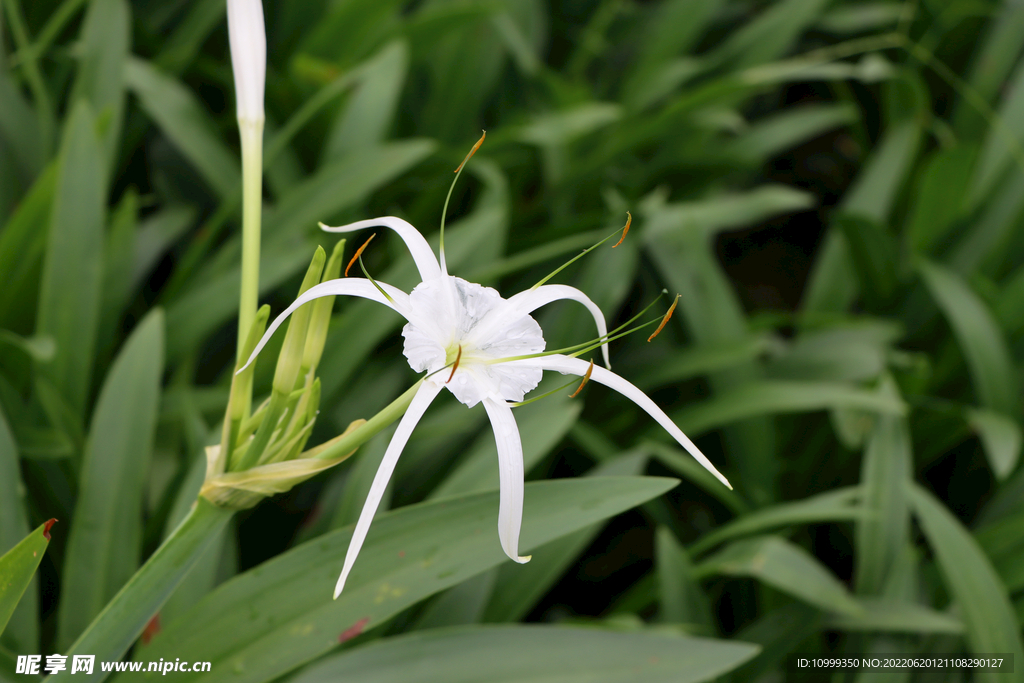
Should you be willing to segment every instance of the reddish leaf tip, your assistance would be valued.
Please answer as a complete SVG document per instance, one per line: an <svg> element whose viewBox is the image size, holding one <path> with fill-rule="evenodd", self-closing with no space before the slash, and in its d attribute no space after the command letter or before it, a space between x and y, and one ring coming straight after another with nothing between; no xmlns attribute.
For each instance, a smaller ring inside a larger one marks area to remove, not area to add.
<svg viewBox="0 0 1024 683"><path fill-rule="evenodd" d="M44 527L43 534L46 539L49 540L51 539L50 531L53 525L59 521L55 518L52 518L45 522Z"/></svg>

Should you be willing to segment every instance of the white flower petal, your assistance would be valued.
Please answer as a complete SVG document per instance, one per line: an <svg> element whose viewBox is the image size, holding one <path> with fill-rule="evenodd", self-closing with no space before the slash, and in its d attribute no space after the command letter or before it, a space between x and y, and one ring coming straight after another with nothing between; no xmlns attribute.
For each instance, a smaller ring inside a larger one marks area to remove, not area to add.
<svg viewBox="0 0 1024 683"><path fill-rule="evenodd" d="M238 119L247 121L260 122L264 121L264 98L266 63L266 42L263 11L261 0L228 0L227 7L230 50L235 84Z"/></svg>
<svg viewBox="0 0 1024 683"><path fill-rule="evenodd" d="M271 323L244 366L238 372L244 370L256 357L280 325L297 309L302 305L317 298L340 295L356 296L372 300L390 307L408 320L410 308L408 295L393 286L378 281L377 284L392 298L393 302L388 300L368 279L335 279L315 285L301 295Z"/></svg>
<svg viewBox="0 0 1024 683"><path fill-rule="evenodd" d="M599 337L607 336L607 329L604 316L600 308L583 292L571 286L555 284L556 285L543 285L535 289L526 290L515 295L508 299L508 314L510 318L528 315L538 308L554 301L567 299L576 301L584 305L591 313L595 321ZM601 348L605 366L610 369L608 346L606 342Z"/></svg>
<svg viewBox="0 0 1024 683"><path fill-rule="evenodd" d="M518 556L518 544L522 520L524 489L524 471L521 441L519 431L510 407L501 398L485 397L483 403L491 423L498 452L500 495L498 518L499 540L504 551L509 558L519 563L527 563L532 556Z"/></svg>
<svg viewBox="0 0 1024 683"><path fill-rule="evenodd" d="M594 366L590 379L613 389L631 400L653 417L671 435L704 467L730 489L732 488L728 481L696 446L646 394L625 379L599 366ZM587 361L558 354L520 361L510 361L508 365L526 365L547 370L557 371L566 374L585 375L590 365Z"/></svg>
<svg viewBox="0 0 1024 683"><path fill-rule="evenodd" d="M324 230L330 232L351 232L366 228L378 226L386 227L394 231L402 238L410 252L423 281L441 277L441 270L437 260L429 244L420 232L413 226L401 218L389 216L360 221L337 227L327 226L321 223L320 227Z"/></svg>
<svg viewBox="0 0 1024 683"><path fill-rule="evenodd" d="M370 525L399 458L413 430L443 385L428 381L422 384L399 423L378 469L357 522L349 545L341 574L335 588L334 595L335 600L341 594L348 576L364 542Z"/></svg>

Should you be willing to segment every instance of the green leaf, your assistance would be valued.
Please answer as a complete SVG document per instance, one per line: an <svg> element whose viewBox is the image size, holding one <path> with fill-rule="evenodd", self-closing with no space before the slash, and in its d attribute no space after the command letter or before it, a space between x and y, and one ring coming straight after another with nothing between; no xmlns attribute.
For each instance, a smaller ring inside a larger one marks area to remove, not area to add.
<svg viewBox="0 0 1024 683"><path fill-rule="evenodd" d="M713 59L731 62L734 68L744 68L775 60L785 55L807 27L815 22L827 4L827 0L783 0L771 5L754 19L745 23L722 43L712 54Z"/></svg>
<svg viewBox="0 0 1024 683"><path fill-rule="evenodd" d="M832 614L824 619L825 628L849 632L890 632L960 634L964 633L964 625L959 619L923 606L912 603L897 602L887 599L874 600L862 599L858 603L863 607L863 613L859 615Z"/></svg>
<svg viewBox="0 0 1024 683"><path fill-rule="evenodd" d="M154 309L135 329L113 363L101 390L93 416L82 466L80 492L69 537L63 582L65 592L60 604L58 638L62 651L75 639L137 569L141 555L143 489L156 425L163 365L164 320L161 309Z"/></svg>
<svg viewBox="0 0 1024 683"><path fill-rule="evenodd" d="M934 151L925 163L918 188L914 195L906 237L912 251L926 255L940 245L960 213L977 150L969 145Z"/></svg>
<svg viewBox="0 0 1024 683"><path fill-rule="evenodd" d="M1004 100L995 113L999 122L988 127L974 173L967 200L969 208L975 208L981 202L986 199L1011 165L1019 162L1015 155L1014 146L1019 152L1021 143L1024 138L1024 64L1018 64L1016 71L1010 78L1005 90L1007 94Z"/></svg>
<svg viewBox="0 0 1024 683"><path fill-rule="evenodd" d="M849 254L856 273L864 303L871 310L883 309L893 299L898 283L898 249L894 237L885 229L873 220L854 214L839 214L833 221L833 225L841 230L845 238Z"/></svg>
<svg viewBox="0 0 1024 683"><path fill-rule="evenodd" d="M752 336L740 341L720 344L695 346L676 350L664 360L654 365L638 368L636 372L625 372L624 375L630 377L634 384L642 388L652 388L676 383L702 375L714 373L754 361L765 352L776 347L775 340L767 336Z"/></svg>
<svg viewBox="0 0 1024 683"><path fill-rule="evenodd" d="M698 577L720 574L731 576L746 576L758 579L768 585L826 611L855 615L861 614L864 610L829 570L805 550L778 536L764 536L735 542L696 566L694 574Z"/></svg>
<svg viewBox="0 0 1024 683"><path fill-rule="evenodd" d="M640 447L650 452L653 457L670 469L698 486L706 493L717 499L735 514L742 514L748 510L748 504L733 491L726 488L688 453L674 444L667 444L651 441L643 441Z"/></svg>
<svg viewBox="0 0 1024 683"><path fill-rule="evenodd" d="M16 82L12 77L13 73L5 68L0 69L0 139L9 146L16 161L18 175L25 185L30 184L41 170L45 161L38 119L32 105L24 97Z"/></svg>
<svg viewBox="0 0 1024 683"><path fill-rule="evenodd" d="M861 471L862 505L866 516L855 525L856 557L856 588L859 593L875 595L880 594L892 569L908 541L910 522L905 490L912 478L913 466L913 453L909 427L903 418L879 414L863 456ZM900 395L890 379L883 383L883 391L895 398Z"/></svg>
<svg viewBox="0 0 1024 683"><path fill-rule="evenodd" d="M37 178L27 195L23 197L18 207L6 222L0 232L0 287L5 293L0 299L0 327L24 331L30 329L35 311L41 266L47 243L46 231L38 228L49 221L59 168L56 163L51 163Z"/></svg>
<svg viewBox="0 0 1024 683"><path fill-rule="evenodd" d="M294 679L297 683L355 680L365 683L379 683L414 680L420 683L507 683L542 680L546 683L619 683L642 680L646 683L694 683L711 680L754 656L758 650L756 646L732 641L690 638L643 632L612 632L600 630L533 625L444 628L392 638L333 656L304 671Z"/></svg>
<svg viewBox="0 0 1024 683"><path fill-rule="evenodd" d="M84 415L91 382L91 373L100 313L106 196L101 148L96 135L95 120L88 104L80 100L74 107L66 123L59 170L55 188L40 288L36 328L37 336L50 335L57 343L57 355L51 362L39 367L40 374L50 380L79 415Z"/></svg>
<svg viewBox="0 0 1024 683"><path fill-rule="evenodd" d="M146 61L131 57L127 60L124 75L126 83L136 97L146 113L201 175L208 185L222 197L228 196L240 187L240 172L237 158L222 141L207 113L190 90L177 80L164 74Z"/></svg>
<svg viewBox="0 0 1024 683"><path fill-rule="evenodd" d="M967 79L970 86L989 104L1007 84L1008 78L1019 58L1024 41L1024 7L1013 3L1000 5L998 13L990 16L984 36L975 52ZM957 135L969 139L980 137L990 125L985 116L970 99L960 94L954 114L954 122Z"/></svg>
<svg viewBox="0 0 1024 683"><path fill-rule="evenodd" d="M346 154L358 149L374 147L383 143L393 121L409 66L409 51L405 42L398 40L390 43L377 54L361 66L362 71L358 83L342 111L335 121L324 147L322 162L341 160Z"/></svg>
<svg viewBox="0 0 1024 683"><path fill-rule="evenodd" d="M843 5L833 8L823 15L818 23L818 27L829 32L841 34L857 33L878 30L891 26L897 23L905 9L903 3L893 2L863 2L855 4Z"/></svg>
<svg viewBox="0 0 1024 683"><path fill-rule="evenodd" d="M935 300L952 329L968 365L978 401L986 408L1009 415L1018 415L1019 404L1017 374L1004 337L988 307L958 275L937 264L921 260L918 268L930 293Z"/></svg>
<svg viewBox="0 0 1024 683"><path fill-rule="evenodd" d="M0 407L0 552L5 553L16 546L30 531L24 505L25 492L21 477L17 447L3 411ZM12 615L7 615L10 620L6 629L0 624L1 643L8 646L15 652L34 652L38 647L38 632L39 596L37 587L32 587L23 597Z"/></svg>
<svg viewBox="0 0 1024 683"><path fill-rule="evenodd" d="M1024 511L1019 511L980 527L974 534L977 541L987 556L1009 592L1012 593L1024 588L1024 540L1019 531L1024 521Z"/></svg>
<svg viewBox="0 0 1024 683"><path fill-rule="evenodd" d="M849 324L835 324L820 330L805 330L789 345L771 355L765 365L766 375L773 379L794 380L817 380L837 382L857 382L876 379L886 367L891 346L902 336L902 328L890 322L876 319L859 321Z"/></svg>
<svg viewBox="0 0 1024 683"><path fill-rule="evenodd" d="M848 103L804 105L784 109L776 113L758 120L746 131L724 145L722 152L726 156L738 159L750 164L763 164L767 160L803 143L836 128L856 122L858 114L855 107Z"/></svg>
<svg viewBox="0 0 1024 683"><path fill-rule="evenodd" d="M718 394L714 398L676 412L671 417L688 435L700 434L723 426L735 421L758 415L811 411L832 408L843 408L902 415L906 410L906 406L900 399L845 384L825 382L805 382L770 380L764 380L745 384L731 391Z"/></svg>
<svg viewBox="0 0 1024 683"><path fill-rule="evenodd" d="M694 577L692 560L687 552L678 541L670 529L664 526L659 526L656 531L655 542L656 569L660 595L660 608L659 617L662 622L695 625L706 631L713 632L714 624L706 597L699 583Z"/></svg>
<svg viewBox="0 0 1024 683"><path fill-rule="evenodd" d="M405 507L376 518L343 594L334 602L329 599L351 536L351 529L327 533L225 583L170 625L137 655L141 661L170 656L212 661L212 671L203 677L210 682L223 679L241 683L269 681L335 648L339 640L377 625L419 600L506 561L494 533L498 495L492 492ZM672 487L676 481L656 478L600 478L528 482L521 547L530 549L649 500Z"/></svg>
<svg viewBox="0 0 1024 683"><path fill-rule="evenodd" d="M949 592L956 602L965 627L967 642L972 652L979 653L1012 653L1016 661L1024 661L1024 645L1021 640L1021 629L1011 604L1005 587L973 537L948 510L925 489L913 484L909 489L910 499L916 517L933 551ZM1024 681L1024 669L1019 669L1013 674L979 674L978 681Z"/></svg>
<svg viewBox="0 0 1024 683"><path fill-rule="evenodd" d="M1022 435L1020 425L1010 417L993 411L980 409L968 409L966 413L969 424L977 432L993 472L999 480L1004 480L1015 468L1019 459L1022 441Z"/></svg>
<svg viewBox="0 0 1024 683"><path fill-rule="evenodd" d="M51 519L40 526L11 549L0 557L0 634L5 629L23 595L30 584L50 540L49 530L57 520Z"/></svg>
<svg viewBox="0 0 1024 683"><path fill-rule="evenodd" d="M863 516L863 509L857 504L862 496L861 487L846 487L806 498L802 500L778 504L741 515L736 519L700 537L689 549L692 556L700 555L724 541L746 535L762 532L775 527L803 524L813 524L835 521L860 520Z"/></svg>
<svg viewBox="0 0 1024 683"><path fill-rule="evenodd" d="M777 215L806 210L813 206L814 198L809 193L782 185L763 185L755 189L740 193L725 193L704 199L660 205L654 198L646 200L643 207L645 222L643 237L647 244L656 249L661 237L672 234L695 233L710 236L722 231L746 227Z"/></svg>
<svg viewBox="0 0 1024 683"><path fill-rule="evenodd" d="M498 573L497 580L482 618L486 622L513 622L522 619L557 582L588 547L604 526L604 522L598 522L539 547L533 551L533 559L524 565L503 564L497 568ZM624 455L605 462L588 472L586 476L621 476L641 474L649 456L642 452Z"/></svg>
<svg viewBox="0 0 1024 683"><path fill-rule="evenodd" d="M131 11L127 0L93 0L88 4L77 46L80 58L78 74L70 98L72 104L81 98L88 102L99 120L103 120L102 147L105 153L104 171L107 178L113 175L117 161L115 156L118 148L125 102L124 81L125 64L130 52L131 30Z"/></svg>
<svg viewBox="0 0 1024 683"><path fill-rule="evenodd" d="M200 0L189 4L187 14L178 22L170 36L162 42L160 54L154 59L154 63L171 74L180 74L193 60L210 34L224 20L227 4L218 0Z"/></svg>
<svg viewBox="0 0 1024 683"><path fill-rule="evenodd" d="M613 103L597 102L587 102L570 109L538 115L531 123L526 124L517 132L516 137L523 142L543 147L554 147L566 145L579 138L597 131L618 120L622 116L621 107Z"/></svg>

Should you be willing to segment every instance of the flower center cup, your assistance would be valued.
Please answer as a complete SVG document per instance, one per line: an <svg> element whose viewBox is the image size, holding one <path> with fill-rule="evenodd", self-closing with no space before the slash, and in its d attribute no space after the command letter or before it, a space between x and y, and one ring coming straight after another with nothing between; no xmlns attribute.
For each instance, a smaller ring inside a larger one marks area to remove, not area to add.
<svg viewBox="0 0 1024 683"><path fill-rule="evenodd" d="M433 373L427 381L444 384L450 374L438 371L452 364L461 346L461 356L456 370L446 386L460 402L472 407L487 396L518 402L539 384L543 373L541 369L512 364L495 363L501 359L542 352L546 347L540 326L531 316L518 313L494 289L451 276L442 276L422 282L410 292L410 321L403 329L404 353L414 371Z"/></svg>

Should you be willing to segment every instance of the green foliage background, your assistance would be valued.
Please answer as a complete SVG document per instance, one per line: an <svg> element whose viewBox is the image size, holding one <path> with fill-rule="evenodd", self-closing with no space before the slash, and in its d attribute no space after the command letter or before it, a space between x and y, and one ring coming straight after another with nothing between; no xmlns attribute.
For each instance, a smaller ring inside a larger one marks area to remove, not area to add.
<svg viewBox="0 0 1024 683"><path fill-rule="evenodd" d="M634 217L622 246L597 250L558 276L589 294L612 321L628 319L664 288L680 296L677 314L655 342L633 336L612 345L613 367L654 397L732 480L735 492L724 490L631 403L592 385L578 399L552 398L520 409L528 479L581 478L528 485L524 538L535 559L523 567L504 562L493 537L495 449L483 412L440 400L404 452L389 500L394 513L376 521L363 556L365 590L331 604L329 586L389 434L383 433L349 461L227 525L160 612L161 632L133 650L135 659L210 659L213 679L252 680L576 680L687 680L822 680L791 669L792 653L1014 653L1016 674L978 673L972 680L1024 681L1024 472L1021 467L1021 362L1024 331L1024 5L991 1L506 0L268 0L267 135L261 295L278 310L291 299L315 245L334 246L316 227L395 213L433 238L452 171L484 127L488 138L453 197L447 257L453 274L515 292ZM0 552L50 517L61 519L38 576L0 638L0 665L18 654L64 651L185 515L203 481L203 446L217 441L233 363L239 272L240 169L223 0L3 0L0 101ZM313 444L385 406L414 380L398 348L399 318L367 302L338 302L320 371L322 396ZM588 339L593 324L569 302L538 316L551 349ZM407 290L416 274L396 239L386 237L365 254L370 272ZM729 266L730 248L761 235L807 256L785 261ZM451 564L450 573L395 568L406 551ZM899 680L966 680L947 672L891 675ZM256 369L256 396L269 392L272 368ZM758 298L757 286L793 293Z"/></svg>

